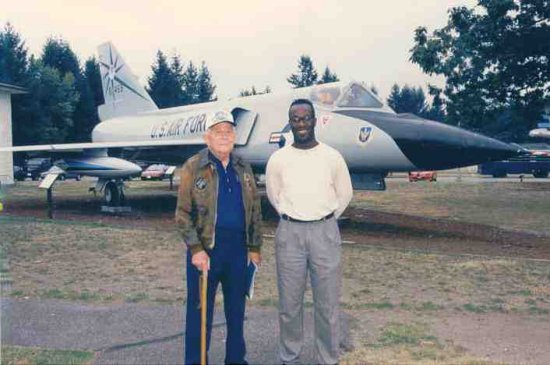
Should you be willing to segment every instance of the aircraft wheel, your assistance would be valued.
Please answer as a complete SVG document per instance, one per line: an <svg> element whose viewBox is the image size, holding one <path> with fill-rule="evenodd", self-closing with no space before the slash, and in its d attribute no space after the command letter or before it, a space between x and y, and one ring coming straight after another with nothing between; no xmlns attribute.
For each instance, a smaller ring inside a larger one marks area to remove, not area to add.
<svg viewBox="0 0 550 365"><path fill-rule="evenodd" d="M120 197L119 190L116 183L111 181L105 185L104 192L104 199L106 204L110 206L119 206L120 204Z"/></svg>

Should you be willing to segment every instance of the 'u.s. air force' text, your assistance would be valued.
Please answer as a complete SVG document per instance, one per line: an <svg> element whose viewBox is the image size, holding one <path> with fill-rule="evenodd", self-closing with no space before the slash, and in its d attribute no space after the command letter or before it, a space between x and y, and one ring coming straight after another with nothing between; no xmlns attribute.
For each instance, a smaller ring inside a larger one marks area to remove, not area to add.
<svg viewBox="0 0 550 365"><path fill-rule="evenodd" d="M205 132L206 128L206 113L199 114L187 117L182 117L172 121L165 121L157 123L152 126L150 135L152 139L179 136L183 136Z"/></svg>

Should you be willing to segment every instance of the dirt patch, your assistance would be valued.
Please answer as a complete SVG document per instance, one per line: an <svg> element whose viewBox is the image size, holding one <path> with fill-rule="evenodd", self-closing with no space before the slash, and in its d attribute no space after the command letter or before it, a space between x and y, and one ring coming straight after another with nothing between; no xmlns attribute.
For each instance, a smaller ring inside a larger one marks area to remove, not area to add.
<svg viewBox="0 0 550 365"><path fill-rule="evenodd" d="M508 315L496 313L481 315L448 314L433 323L433 329L435 334L452 340L455 345L468 349L470 354L495 361L517 364L521 363L534 364L550 364L550 353L548 349L548 342L550 338L550 319L546 318L515 315Z"/></svg>
<svg viewBox="0 0 550 365"><path fill-rule="evenodd" d="M354 341L361 346L354 351L344 355L342 363L347 364L365 363L372 364L518 364L537 364L544 365L550 363L550 354L547 350L548 339L550 335L549 322L547 318L533 318L526 316L494 313L490 314L481 314L444 312L435 314L412 313L407 311L395 310L390 312L370 311L349 311L357 320L354 331Z"/></svg>
<svg viewBox="0 0 550 365"><path fill-rule="evenodd" d="M355 208L349 208L345 214L351 218L343 230L346 239L366 244L382 245L388 247L413 248L435 252L521 257L545 260L550 260L550 237L544 233L504 229L495 226L412 215Z"/></svg>
<svg viewBox="0 0 550 365"><path fill-rule="evenodd" d="M542 182L529 180L524 182L506 181L481 182L475 179L450 180L433 183L422 182L413 184L400 179L387 179L388 190L384 192L355 192L351 207L362 208L391 213L400 213L408 215L487 225L509 230L532 231L550 235L550 226L543 224L543 217L547 215L550 198L550 181Z"/></svg>

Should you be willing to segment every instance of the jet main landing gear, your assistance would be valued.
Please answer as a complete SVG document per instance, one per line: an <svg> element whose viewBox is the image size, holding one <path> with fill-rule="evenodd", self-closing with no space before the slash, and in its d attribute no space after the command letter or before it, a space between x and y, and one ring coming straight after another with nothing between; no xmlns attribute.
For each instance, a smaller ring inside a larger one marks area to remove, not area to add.
<svg viewBox="0 0 550 365"><path fill-rule="evenodd" d="M104 187L104 203L109 206L124 206L125 202L124 185L122 181L107 181Z"/></svg>
<svg viewBox="0 0 550 365"><path fill-rule="evenodd" d="M92 190L94 191L103 191L103 204L100 211L113 214L126 213L131 211L131 207L126 205L126 200L124 190L124 184L122 179L110 180L112 179L100 179Z"/></svg>

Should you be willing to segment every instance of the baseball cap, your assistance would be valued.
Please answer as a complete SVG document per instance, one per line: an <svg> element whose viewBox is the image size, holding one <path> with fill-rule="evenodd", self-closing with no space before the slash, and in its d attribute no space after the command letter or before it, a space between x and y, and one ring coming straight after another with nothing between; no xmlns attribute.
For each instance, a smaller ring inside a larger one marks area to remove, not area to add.
<svg viewBox="0 0 550 365"><path fill-rule="evenodd" d="M215 112L210 116L207 124L207 128L210 128L220 123L225 122L231 123L234 127L235 125L233 115L229 112L225 110L221 110Z"/></svg>

